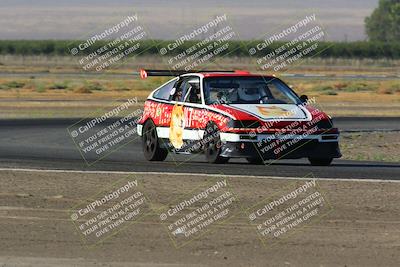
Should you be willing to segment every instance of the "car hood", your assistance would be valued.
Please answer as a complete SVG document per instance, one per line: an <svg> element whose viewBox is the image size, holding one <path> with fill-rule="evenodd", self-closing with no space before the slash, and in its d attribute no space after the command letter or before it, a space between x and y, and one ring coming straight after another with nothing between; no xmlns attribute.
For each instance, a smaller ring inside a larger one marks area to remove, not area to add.
<svg viewBox="0 0 400 267"><path fill-rule="evenodd" d="M288 120L311 120L312 117L309 111L304 107L300 105L290 104L232 104L226 105L219 105L218 109L229 113L239 120L245 119L250 115L264 121L267 121L279 118L278 119L283 121Z"/></svg>

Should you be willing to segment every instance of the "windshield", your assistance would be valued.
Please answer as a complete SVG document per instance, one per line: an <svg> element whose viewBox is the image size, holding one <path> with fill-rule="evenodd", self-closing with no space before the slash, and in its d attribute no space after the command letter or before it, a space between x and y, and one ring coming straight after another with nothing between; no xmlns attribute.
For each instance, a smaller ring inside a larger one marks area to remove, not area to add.
<svg viewBox="0 0 400 267"><path fill-rule="evenodd" d="M206 101L206 104L283 104L300 104L301 102L297 95L283 82L277 78L261 77L211 77L204 79L204 93Z"/></svg>

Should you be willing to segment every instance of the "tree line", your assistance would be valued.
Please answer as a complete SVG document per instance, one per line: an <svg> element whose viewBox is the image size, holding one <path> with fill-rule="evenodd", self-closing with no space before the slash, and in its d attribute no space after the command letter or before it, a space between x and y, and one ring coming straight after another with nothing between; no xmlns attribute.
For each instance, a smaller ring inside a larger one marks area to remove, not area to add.
<svg viewBox="0 0 400 267"><path fill-rule="evenodd" d="M317 57L324 58L377 58L400 59L400 42L361 41L356 42L322 42L318 43L318 53ZM71 55L71 49L78 46L83 41L55 40L0 40L0 54L5 55L35 55L58 56L67 56ZM230 41L228 50L223 55L235 56L240 57L245 56L249 56L249 48L261 41ZM140 48L132 55L158 55L160 47L169 42L164 40L145 40L140 42ZM96 51L105 45L110 41L98 41L80 53L87 55ZM176 55L186 50L194 45L197 41L188 41L181 45L172 52ZM275 42L262 51L262 53L268 53L282 46L285 42ZM314 56L313 53L308 56Z"/></svg>

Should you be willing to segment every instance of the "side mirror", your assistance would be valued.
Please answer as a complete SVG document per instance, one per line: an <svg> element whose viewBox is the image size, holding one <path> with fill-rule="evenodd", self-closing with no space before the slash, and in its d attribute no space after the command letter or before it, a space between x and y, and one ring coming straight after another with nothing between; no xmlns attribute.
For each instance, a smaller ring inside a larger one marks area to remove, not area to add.
<svg viewBox="0 0 400 267"><path fill-rule="evenodd" d="M301 94L300 99L302 102L303 103L307 102L308 100L308 96L306 95L302 95Z"/></svg>

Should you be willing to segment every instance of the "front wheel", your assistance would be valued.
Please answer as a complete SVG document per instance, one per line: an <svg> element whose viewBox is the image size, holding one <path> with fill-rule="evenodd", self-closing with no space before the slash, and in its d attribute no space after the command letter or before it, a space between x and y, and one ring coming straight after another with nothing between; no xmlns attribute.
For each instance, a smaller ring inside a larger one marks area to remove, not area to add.
<svg viewBox="0 0 400 267"><path fill-rule="evenodd" d="M149 120L145 124L143 128L142 137L142 145L144 156L148 161L161 161L165 160L168 154L168 150L160 147L160 141L157 134L156 128L153 122Z"/></svg>
<svg viewBox="0 0 400 267"><path fill-rule="evenodd" d="M311 164L311 165L316 166L329 166L331 163L333 159L334 158L308 158Z"/></svg>
<svg viewBox="0 0 400 267"><path fill-rule="evenodd" d="M219 164L228 162L229 158L225 157L221 157L221 148L222 144L220 138L219 130L216 124L211 123L209 124L208 124L205 130L204 137L203 136L205 147L204 151L206 158L206 160L210 163L215 163Z"/></svg>

